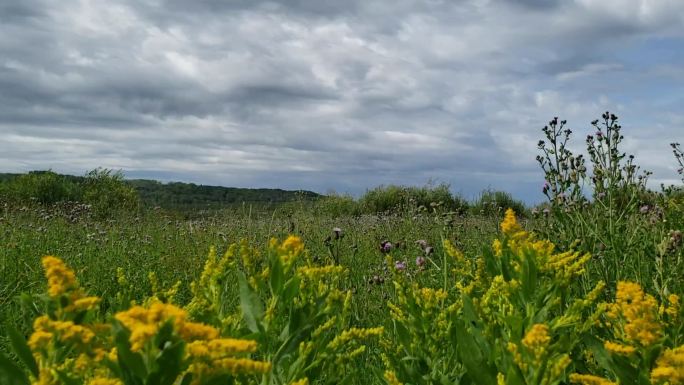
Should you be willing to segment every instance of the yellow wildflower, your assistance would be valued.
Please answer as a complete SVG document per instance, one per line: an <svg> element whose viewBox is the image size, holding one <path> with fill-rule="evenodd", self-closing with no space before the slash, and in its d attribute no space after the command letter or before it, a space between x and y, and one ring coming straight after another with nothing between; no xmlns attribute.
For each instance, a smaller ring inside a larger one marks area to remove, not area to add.
<svg viewBox="0 0 684 385"><path fill-rule="evenodd" d="M508 208L505 213L505 217L501 224L501 229L504 234L509 236L523 231L522 227L518 223L515 214L514 209Z"/></svg>
<svg viewBox="0 0 684 385"><path fill-rule="evenodd" d="M117 313L115 317L119 322L131 332L130 341L132 351L139 351L150 338L156 334L160 326L165 322L173 319L174 330L179 334L181 338L188 342L196 340L209 340L218 338L219 334L218 330L211 326L187 321L187 312L175 305L159 303L154 303L147 308L140 306L135 306L125 311Z"/></svg>
<svg viewBox="0 0 684 385"><path fill-rule="evenodd" d="M397 374L393 371L388 370L384 372L384 377L388 384L389 385L403 385L399 380L396 375Z"/></svg>
<svg viewBox="0 0 684 385"><path fill-rule="evenodd" d="M548 327L544 324L534 324L522 340L523 345L524 345L529 349L534 349L540 347L546 347L551 339L548 333Z"/></svg>
<svg viewBox="0 0 684 385"><path fill-rule="evenodd" d="M95 377L97 378L93 378L86 384L89 385L123 385L122 381L118 379L105 378L101 377Z"/></svg>
<svg viewBox="0 0 684 385"><path fill-rule="evenodd" d="M230 355L241 353L251 353L256 351L257 345L256 341L228 338L224 338L220 339L215 339L207 341L194 341L187 345L187 350L189 355L195 357L215 358Z"/></svg>
<svg viewBox="0 0 684 385"><path fill-rule="evenodd" d="M640 285L636 283L620 281L617 286L616 300L614 304L609 305L608 317L614 321L621 319L625 322L623 327L624 333L624 337L628 342L637 343L645 347L650 346L660 339L661 335L661 327L657 320L658 310L658 304L654 297L644 293Z"/></svg>
<svg viewBox="0 0 684 385"><path fill-rule="evenodd" d="M618 385L616 383L604 378L592 375L574 373L570 375L570 381L573 383L577 383L583 385Z"/></svg>
<svg viewBox="0 0 684 385"><path fill-rule="evenodd" d="M307 377L301 379L290 383L290 385L309 385L309 381Z"/></svg>
<svg viewBox="0 0 684 385"><path fill-rule="evenodd" d="M611 353L626 356L632 354L637 350L632 346L620 344L609 341L605 341L604 344L605 349Z"/></svg>
<svg viewBox="0 0 684 385"><path fill-rule="evenodd" d="M217 371L226 371L232 374L242 374L265 373L271 370L271 363L267 362L257 361L245 358L225 358L211 362Z"/></svg>
<svg viewBox="0 0 684 385"><path fill-rule="evenodd" d="M35 351L46 346L47 344L51 342L54 335L53 333L47 332L43 330L37 330L33 332L28 341L28 344L32 351Z"/></svg>
<svg viewBox="0 0 684 385"><path fill-rule="evenodd" d="M672 349L666 349L656 361L656 368L653 369L651 373L651 383L656 384L681 385L684 384L684 345L680 345L679 347Z"/></svg>
<svg viewBox="0 0 684 385"><path fill-rule="evenodd" d="M74 299L71 304L64 308L64 311L69 312L78 312L82 311L91 310L95 308L99 304L101 300L99 297L93 296L89 296L91 297L86 297Z"/></svg>
<svg viewBox="0 0 684 385"><path fill-rule="evenodd" d="M353 340L362 340L371 337L376 336L380 336L384 331L384 327L378 327L374 328L352 328L344 331L339 335L334 338L328 345L328 348L332 349L336 349L340 347L346 343Z"/></svg>
<svg viewBox="0 0 684 385"><path fill-rule="evenodd" d="M57 297L77 287L77 284L74 272L66 266L62 260L54 256L46 256L42 258L42 263L45 270L45 274L48 281L48 294L52 297Z"/></svg>

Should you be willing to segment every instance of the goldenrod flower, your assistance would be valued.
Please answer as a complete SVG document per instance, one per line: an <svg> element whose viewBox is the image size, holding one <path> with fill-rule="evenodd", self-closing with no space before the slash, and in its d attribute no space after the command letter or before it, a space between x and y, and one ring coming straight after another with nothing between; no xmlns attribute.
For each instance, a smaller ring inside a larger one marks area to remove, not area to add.
<svg viewBox="0 0 684 385"><path fill-rule="evenodd" d="M346 343L352 340L362 340L371 337L376 336L380 336L384 331L384 327L378 327L374 328L352 328L344 331L339 335L334 338L328 345L328 348L332 349L336 349L340 347Z"/></svg>
<svg viewBox="0 0 684 385"><path fill-rule="evenodd" d="M666 349L656 361L656 368L653 369L651 373L651 383L656 384L681 385L684 384L684 344L674 349Z"/></svg>
<svg viewBox="0 0 684 385"><path fill-rule="evenodd" d="M501 224L501 229L504 234L509 236L523 231L522 227L518 223L515 214L514 209L508 208L505 213L505 217Z"/></svg>
<svg viewBox="0 0 684 385"><path fill-rule="evenodd" d="M604 378L592 375L574 373L570 375L570 381L573 383L577 383L583 385L618 385L616 383Z"/></svg>
<svg viewBox="0 0 684 385"><path fill-rule="evenodd" d="M76 287L77 285L74 272L66 266L62 260L53 256L46 256L42 258L42 263L45 270L45 274L48 281L48 294L52 297L56 297L61 295Z"/></svg>
<svg viewBox="0 0 684 385"><path fill-rule="evenodd" d="M211 358L212 359L240 353L251 353L256 351L257 345L256 341L228 338L224 338L220 339L215 339L207 341L194 341L187 345L187 351L190 356L195 357Z"/></svg>
<svg viewBox="0 0 684 385"><path fill-rule="evenodd" d="M604 344L605 349L611 353L619 355L627 356L632 354L637 350L632 346L615 343L610 341L605 341Z"/></svg>
<svg viewBox="0 0 684 385"><path fill-rule="evenodd" d="M105 378L101 377L95 377L97 378L93 378L86 384L89 385L123 385L122 381L118 379Z"/></svg>
<svg viewBox="0 0 684 385"><path fill-rule="evenodd" d="M170 304L154 303L148 308L140 306L135 306L125 311L117 313L115 317L119 322L131 332L130 341L132 351L139 351L150 338L156 334L160 326L165 322L173 319L174 330L179 334L181 338L188 342L196 340L209 340L217 338L219 334L218 330L211 326L187 321L187 311Z"/></svg>
<svg viewBox="0 0 684 385"><path fill-rule="evenodd" d="M307 377L304 378L290 383L290 385L309 385L309 381Z"/></svg>
<svg viewBox="0 0 684 385"><path fill-rule="evenodd" d="M614 321L623 320L625 324L622 329L624 330L624 338L631 343L637 343L645 347L652 345L661 338L661 326L657 320L658 310L658 304L654 297L644 293L640 285L636 283L620 281L617 286L616 300L614 304L609 305L608 317Z"/></svg>
<svg viewBox="0 0 684 385"><path fill-rule="evenodd" d="M523 345L529 349L533 350L540 347L544 348L547 346L551 339L548 333L548 326L544 324L535 324L527 333L522 340Z"/></svg>
<svg viewBox="0 0 684 385"><path fill-rule="evenodd" d="M28 344L32 351L36 351L41 348L45 347L45 346L53 340L54 334L43 330L37 330L33 332L28 341Z"/></svg>
<svg viewBox="0 0 684 385"><path fill-rule="evenodd" d="M396 375L394 371L387 370L384 374L384 377L388 384L389 385L404 385L399 380Z"/></svg>

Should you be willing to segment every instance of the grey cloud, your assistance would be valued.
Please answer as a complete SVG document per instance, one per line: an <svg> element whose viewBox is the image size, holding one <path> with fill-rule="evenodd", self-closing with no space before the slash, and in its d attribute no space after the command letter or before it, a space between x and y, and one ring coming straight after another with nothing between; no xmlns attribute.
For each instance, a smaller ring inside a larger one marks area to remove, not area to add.
<svg viewBox="0 0 684 385"><path fill-rule="evenodd" d="M681 48L684 4L664 1L649 3L631 0L615 11L615 2L515 0L511 2L478 0L453 2L449 1L192 1L28 2L0 4L0 147L0 161L13 171L52 167L59 171L80 173L95 166L123 168L130 176L142 175L228 185L297 188L359 192L381 183L423 184L431 177L453 183L455 189L471 195L488 186L515 191L529 201L539 200L539 175L534 159L541 126L554 114L569 119L578 130L578 142L589 121L606 109L627 113L623 120L653 121L652 136L682 141L682 120L677 120L676 70L682 63L662 58L625 59L619 54L640 49L646 40L667 37ZM638 134L640 153L646 159L658 150L659 142ZM671 170L660 167L663 180ZM661 85L664 75L671 83Z"/></svg>

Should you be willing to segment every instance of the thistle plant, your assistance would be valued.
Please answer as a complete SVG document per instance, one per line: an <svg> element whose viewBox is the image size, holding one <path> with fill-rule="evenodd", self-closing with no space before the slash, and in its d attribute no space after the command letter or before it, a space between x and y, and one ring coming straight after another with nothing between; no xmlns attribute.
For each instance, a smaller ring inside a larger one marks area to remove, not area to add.
<svg viewBox="0 0 684 385"><path fill-rule="evenodd" d="M621 279L638 279L642 282L651 280L652 270L645 261L655 253L655 243L649 235L647 214L656 202L646 190L646 183L650 172L641 172L633 155L628 155L620 149L623 138L617 115L605 112L600 120L595 120L591 123L594 133L587 135L586 142L588 157L591 167L588 175L582 155L574 156L567 148L571 130L562 130L566 121L559 122L556 117L543 130L547 140L539 143L542 154L537 157L548 181L543 190L551 204L551 215L545 219L539 231L566 247L579 240L577 247L595 255L591 272L606 282L613 283ZM588 186L593 200L587 200L583 194L583 186ZM658 236L666 230L656 227ZM619 268L629 262L631 269ZM584 290L590 290L591 286L586 284Z"/></svg>
<svg viewBox="0 0 684 385"><path fill-rule="evenodd" d="M572 132L569 128L565 128L567 121L563 120L559 122L556 116L542 130L546 139L538 141L538 147L543 153L536 158L545 174L545 183L542 190L549 200L555 205L563 206L571 204L578 204L584 201L582 188L584 179L586 175L586 169L582 155L575 156L568 147L569 142Z"/></svg>
<svg viewBox="0 0 684 385"><path fill-rule="evenodd" d="M602 121L594 120L591 125L596 129L595 135L588 135L586 140L588 152L593 166L591 180L594 200L608 209L620 204L628 207L633 204L637 204L638 194L644 191L648 177L651 173L647 171L640 173L640 167L634 163L634 155L628 155L619 149L619 145L624 138L616 115L607 112L602 115Z"/></svg>
<svg viewBox="0 0 684 385"><path fill-rule="evenodd" d="M675 157L679 166L677 170L677 172L680 176L682 178L682 182L684 182L684 152L682 151L680 143L673 142L671 145Z"/></svg>

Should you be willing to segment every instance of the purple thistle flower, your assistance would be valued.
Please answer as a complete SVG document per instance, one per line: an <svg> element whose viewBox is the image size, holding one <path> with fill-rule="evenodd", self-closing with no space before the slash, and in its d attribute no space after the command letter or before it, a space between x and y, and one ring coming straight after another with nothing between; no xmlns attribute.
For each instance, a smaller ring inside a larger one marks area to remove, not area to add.
<svg viewBox="0 0 684 385"><path fill-rule="evenodd" d="M415 261L416 265L419 267L423 267L425 265L426 261L427 260L423 257L422 256L418 256Z"/></svg>
<svg viewBox="0 0 684 385"><path fill-rule="evenodd" d="M386 254L390 252L392 248L392 243L386 240L381 242L380 247L381 252L385 253Z"/></svg>
<svg viewBox="0 0 684 385"><path fill-rule="evenodd" d="M406 268L406 263L402 261L396 261L395 264L395 269L399 271L404 271Z"/></svg>

